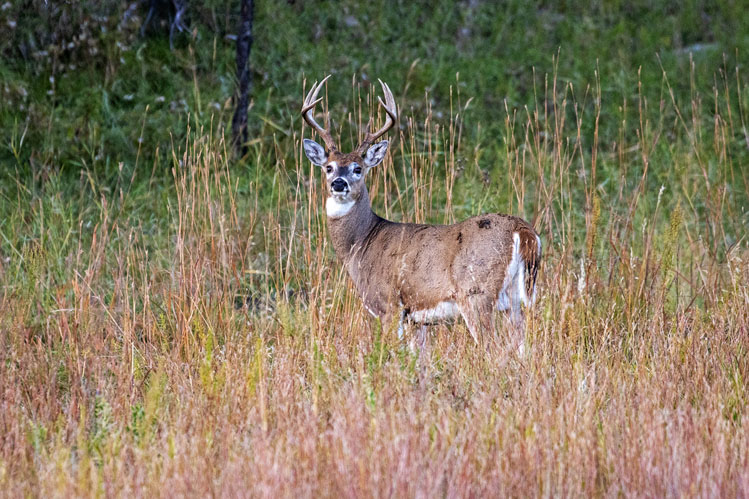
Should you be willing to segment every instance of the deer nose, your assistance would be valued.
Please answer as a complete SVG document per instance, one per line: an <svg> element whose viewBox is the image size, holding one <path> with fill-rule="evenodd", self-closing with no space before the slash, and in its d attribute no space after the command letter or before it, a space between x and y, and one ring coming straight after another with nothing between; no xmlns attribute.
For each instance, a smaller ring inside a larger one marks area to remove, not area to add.
<svg viewBox="0 0 749 499"><path fill-rule="evenodd" d="M331 183L331 187L334 192L344 192L348 187L347 182L343 179L339 177L338 177Z"/></svg>

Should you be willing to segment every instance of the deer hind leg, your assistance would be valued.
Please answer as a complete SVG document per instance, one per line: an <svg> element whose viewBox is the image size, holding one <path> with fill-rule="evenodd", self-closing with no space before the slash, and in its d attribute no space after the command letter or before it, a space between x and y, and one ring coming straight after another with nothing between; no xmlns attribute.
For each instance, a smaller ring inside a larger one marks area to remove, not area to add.
<svg viewBox="0 0 749 499"><path fill-rule="evenodd" d="M504 282L497 301L497 309L507 311L512 329L519 335L524 331L524 307L528 307L533 303L535 295L535 282L541 248L540 238L534 234L528 234L526 230L522 235L518 232L513 234L513 250L511 260L506 270Z"/></svg>
<svg viewBox="0 0 749 499"><path fill-rule="evenodd" d="M483 345L484 341L484 334L491 334L494 330L494 301L491 297L484 294L476 294L467 297L459 302L458 306L460 313L463 318L470 333L477 345Z"/></svg>
<svg viewBox="0 0 749 499"><path fill-rule="evenodd" d="M497 309L506 311L507 332L509 345L514 345L516 349L516 353L521 356L525 350L524 327L524 312L523 308L529 304L529 300L526 292L525 273L525 265L521 258L514 269L511 268L507 270L514 270L514 275L508 279L500 293L500 297L497 304Z"/></svg>
<svg viewBox="0 0 749 499"><path fill-rule="evenodd" d="M517 354L521 356L525 353L525 310L523 309L533 304L533 297L528 295L527 281L530 276L527 271L525 262L521 262L516 275L510 286L509 294L510 296L510 305L508 311L510 326L510 343L515 346Z"/></svg>

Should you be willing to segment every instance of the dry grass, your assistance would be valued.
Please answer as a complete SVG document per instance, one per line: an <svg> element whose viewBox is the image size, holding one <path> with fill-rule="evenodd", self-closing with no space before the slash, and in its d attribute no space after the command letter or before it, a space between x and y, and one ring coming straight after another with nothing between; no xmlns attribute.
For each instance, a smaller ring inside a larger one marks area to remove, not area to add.
<svg viewBox="0 0 749 499"><path fill-rule="evenodd" d="M200 130L174 152L168 216L155 229L136 216L121 215L131 190L100 194L99 220L61 218L45 239L19 246L0 267L0 405L0 491L7 496L442 496L527 495L744 496L749 495L749 356L749 256L745 240L746 215L736 211L725 185L746 185L746 170L727 143L746 129L730 92L716 94L713 124L696 120L702 96L687 104L669 101L666 79L661 122L647 122L645 108L629 112L636 127L622 123L621 140L608 151L597 146L599 90L577 96L553 77L539 86L538 108L507 112L502 151L506 172L495 179L482 169L482 144L469 151L461 141L466 104L455 94L452 117L435 118L427 106L406 117L393 153L368 182L380 212L396 218L440 222L498 206L493 192L509 192L499 208L534 219L546 245L537 301L525 328L527 351L521 356L499 344L486 351L474 345L462 324L434 327L426 350L416 353L371 321L359 303L326 238L319 173L302 158L299 135L256 144L254 153L272 181L236 179L221 139ZM661 193L647 192L652 170L680 169ZM673 154L670 164L651 164L651 155L664 140ZM47 205L29 202L30 219ZM135 204L161 194L152 186ZM373 96L364 96L359 108L372 108ZM274 208L260 208L270 198Z"/></svg>

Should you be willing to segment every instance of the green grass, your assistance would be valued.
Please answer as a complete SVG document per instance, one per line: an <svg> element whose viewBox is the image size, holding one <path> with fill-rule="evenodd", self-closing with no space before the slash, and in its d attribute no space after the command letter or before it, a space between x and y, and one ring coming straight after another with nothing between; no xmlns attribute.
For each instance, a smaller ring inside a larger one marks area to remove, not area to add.
<svg viewBox="0 0 749 499"><path fill-rule="evenodd" d="M0 489L11 495L241 494L412 495L556 494L746 494L748 341L749 97L746 75L749 21L740 2L686 3L676 6L610 2L594 4L451 2L259 2L256 11L249 154L237 159L226 144L232 110L235 2L208 2L191 10L191 32L177 35L174 51L158 23L141 39L138 16L121 24L123 6L112 7L103 32L83 20L101 11L87 5L33 3L0 11L0 26L17 25L0 44L0 372ZM522 358L500 347L485 351L471 343L463 325L433 327L427 351L418 353L367 318L327 239L321 174L302 157L299 107L306 87L330 73L326 105L343 149L352 147L374 104L377 77L390 83L401 114L389 157L368 179L376 210L392 219L443 223L487 211L511 212L532 221L545 241L538 301L525 330L528 353ZM55 51L84 31L91 42ZM21 51L31 38L47 56ZM42 50L45 29L60 38ZM57 24L63 11L75 22Z"/></svg>

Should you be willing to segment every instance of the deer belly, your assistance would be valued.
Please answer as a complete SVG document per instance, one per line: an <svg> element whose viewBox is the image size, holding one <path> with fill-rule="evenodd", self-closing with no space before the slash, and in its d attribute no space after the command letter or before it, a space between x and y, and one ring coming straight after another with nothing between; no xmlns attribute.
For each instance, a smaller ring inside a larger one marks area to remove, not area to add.
<svg viewBox="0 0 749 499"><path fill-rule="evenodd" d="M409 316L414 322L423 323L435 322L456 317L460 313L456 303L452 301L444 301L431 308L419 310L412 310L409 312Z"/></svg>

